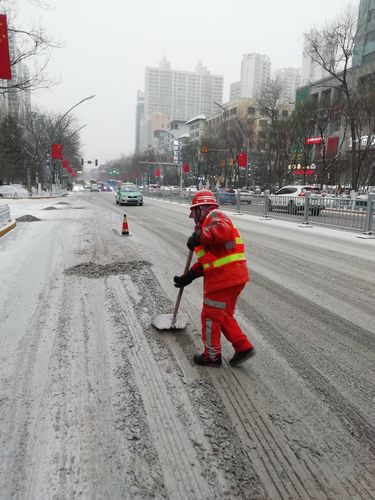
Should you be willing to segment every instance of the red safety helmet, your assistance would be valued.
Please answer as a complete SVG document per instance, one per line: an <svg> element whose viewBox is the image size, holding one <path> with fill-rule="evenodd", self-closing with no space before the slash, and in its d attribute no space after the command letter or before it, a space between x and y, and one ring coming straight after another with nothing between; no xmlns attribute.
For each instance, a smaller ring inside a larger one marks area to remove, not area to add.
<svg viewBox="0 0 375 500"><path fill-rule="evenodd" d="M217 201L212 191L208 190L200 190L194 195L190 209L192 209L195 207L205 205L214 205L217 207L219 206Z"/></svg>

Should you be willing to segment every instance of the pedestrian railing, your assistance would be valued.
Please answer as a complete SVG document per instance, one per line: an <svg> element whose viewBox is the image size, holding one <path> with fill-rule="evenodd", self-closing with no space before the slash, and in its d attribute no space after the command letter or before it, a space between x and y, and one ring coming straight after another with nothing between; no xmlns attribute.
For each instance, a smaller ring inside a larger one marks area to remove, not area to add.
<svg viewBox="0 0 375 500"><path fill-rule="evenodd" d="M10 210L8 205L0 205L0 227L1 227L7 224L11 219L10 214Z"/></svg>
<svg viewBox="0 0 375 500"><path fill-rule="evenodd" d="M224 209L234 210L238 213L247 213L262 216L266 218L285 218L307 224L311 223L341 228L371 234L374 228L375 194L369 194L367 199L360 198L316 197L310 195L298 197L288 197L265 194L254 194L245 202L241 202L239 192L234 203L232 197L227 205L225 197L218 197L220 206ZM182 203L190 204L194 194L186 191L172 191L160 189L143 189L144 196Z"/></svg>

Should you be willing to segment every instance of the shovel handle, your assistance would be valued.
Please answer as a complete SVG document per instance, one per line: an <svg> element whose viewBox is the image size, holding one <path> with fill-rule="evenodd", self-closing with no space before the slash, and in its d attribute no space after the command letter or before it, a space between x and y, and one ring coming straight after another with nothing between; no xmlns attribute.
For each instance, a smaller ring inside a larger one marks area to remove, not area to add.
<svg viewBox="0 0 375 500"><path fill-rule="evenodd" d="M179 291L174 309L174 310L172 318L172 328L175 323L180 303L183 292L184 287L183 287L179 289ZM192 259L193 254L193 250L189 250L185 267L184 272L184 276L188 271L189 270Z"/></svg>

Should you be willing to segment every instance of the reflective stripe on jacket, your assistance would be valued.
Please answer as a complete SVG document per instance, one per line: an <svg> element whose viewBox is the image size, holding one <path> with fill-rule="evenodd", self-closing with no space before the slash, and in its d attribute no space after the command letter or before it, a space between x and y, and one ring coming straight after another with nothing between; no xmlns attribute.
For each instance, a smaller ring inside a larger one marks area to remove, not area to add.
<svg viewBox="0 0 375 500"><path fill-rule="evenodd" d="M200 240L201 240L201 245L195 248L198 261L193 267L193 271L199 272L197 267L201 267L204 277L204 289L205 293L245 283L249 280L244 247L244 243L239 233L228 216L219 210L215 209L208 214L202 225Z"/></svg>

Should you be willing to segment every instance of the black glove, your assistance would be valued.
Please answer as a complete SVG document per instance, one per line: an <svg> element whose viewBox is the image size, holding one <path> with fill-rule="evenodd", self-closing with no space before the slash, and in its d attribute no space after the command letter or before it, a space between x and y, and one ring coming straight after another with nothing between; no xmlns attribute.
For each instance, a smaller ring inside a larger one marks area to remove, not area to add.
<svg viewBox="0 0 375 500"><path fill-rule="evenodd" d="M198 232L194 232L189 238L187 242L187 246L189 249L189 250L193 251L196 246L200 245L200 233Z"/></svg>
<svg viewBox="0 0 375 500"><path fill-rule="evenodd" d="M178 288L182 288L190 284L195 278L195 277L194 273L190 270L184 275L178 276L174 276L174 286Z"/></svg>

